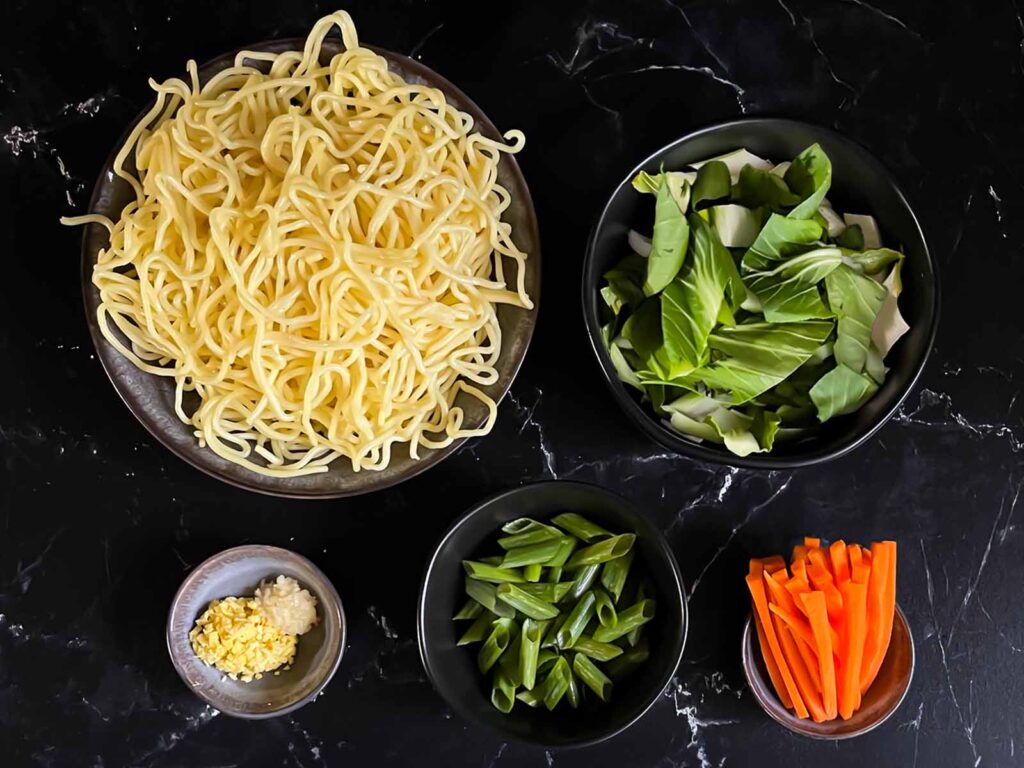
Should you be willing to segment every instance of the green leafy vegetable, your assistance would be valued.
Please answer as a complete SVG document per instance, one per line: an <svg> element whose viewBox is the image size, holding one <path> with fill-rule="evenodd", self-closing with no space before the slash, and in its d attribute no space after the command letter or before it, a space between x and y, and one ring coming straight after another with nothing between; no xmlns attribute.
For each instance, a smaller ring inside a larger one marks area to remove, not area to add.
<svg viewBox="0 0 1024 768"><path fill-rule="evenodd" d="M731 273L736 270L731 256L719 243L706 221L698 215L691 215L689 219L693 234L692 258L689 264L661 293L662 329L665 352L671 364L683 363L692 368L701 367L707 360L707 338L716 322L727 291L732 286Z"/></svg>
<svg viewBox="0 0 1024 768"><path fill-rule="evenodd" d="M650 296L657 293L666 287L680 270L685 256L689 237L689 228L685 215L689 194L689 184L681 180L677 186L671 177L666 177L658 190L655 212L655 221L652 242L652 249L647 261L646 277L643 287L645 295Z"/></svg>
<svg viewBox="0 0 1024 768"><path fill-rule="evenodd" d="M865 369L871 337L872 328L886 295L886 288L844 264L832 271L825 279L829 302L838 319L837 337L834 351L837 362L860 374Z"/></svg>
<svg viewBox="0 0 1024 768"><path fill-rule="evenodd" d="M864 236L861 227L857 224L849 225L840 233L836 239L836 244L840 247L856 251L861 251L864 247Z"/></svg>
<svg viewBox="0 0 1024 768"><path fill-rule="evenodd" d="M842 254L840 248L822 247L801 254L781 263L772 270L750 273L747 277L750 287L758 295L766 320L774 322L789 322L830 317L832 313L822 301L818 284L842 263Z"/></svg>
<svg viewBox="0 0 1024 768"><path fill-rule="evenodd" d="M816 406L819 420L824 422L835 416L854 412L877 391L878 386L870 376L852 370L841 363L823 376L810 390L810 396Z"/></svg>
<svg viewBox="0 0 1024 768"><path fill-rule="evenodd" d="M743 149L691 165L697 172L639 173L633 187L656 196L652 247L639 233L630 232L631 255L607 273L601 294L605 306L601 334L619 378L642 393L642 399L671 428L691 439L720 445L737 455L771 451L777 441L804 439L814 434L815 424L860 408L887 379L886 354L909 327L899 311L901 252L882 247L878 224L870 215L838 214L825 198L832 185L832 163L817 143L777 167ZM576 598L595 585L596 574L582 568L571 588ZM515 597L518 585L501 589Z"/></svg>
<svg viewBox="0 0 1024 768"><path fill-rule="evenodd" d="M815 143L799 154L792 162L785 174L784 179L789 188L798 195L802 201L788 214L795 219L809 219L816 213L831 185L832 175L832 168L830 160L819 145Z"/></svg>
<svg viewBox="0 0 1024 768"><path fill-rule="evenodd" d="M692 206L694 210L699 210L712 203L726 200L730 197L731 181L729 169L724 162L716 160L705 163L698 171L693 185L692 196Z"/></svg>
<svg viewBox="0 0 1024 768"><path fill-rule="evenodd" d="M800 197L791 191L783 178L770 172L747 165L741 170L736 187L733 192L733 198L742 205L752 208L767 207L775 211L780 211L800 203Z"/></svg>
<svg viewBox="0 0 1024 768"><path fill-rule="evenodd" d="M730 328L724 327L709 335L709 345L725 356L705 368L691 374L711 389L731 392L733 404L741 404L749 401L776 385L802 365L828 337L834 327L831 321L812 320L798 323L753 323Z"/></svg>
<svg viewBox="0 0 1024 768"><path fill-rule="evenodd" d="M616 315L624 304L635 308L644 298L643 284L647 267L647 263L644 258L634 253L630 253L625 257L613 268L603 275L613 299L619 304L620 309L615 311Z"/></svg>

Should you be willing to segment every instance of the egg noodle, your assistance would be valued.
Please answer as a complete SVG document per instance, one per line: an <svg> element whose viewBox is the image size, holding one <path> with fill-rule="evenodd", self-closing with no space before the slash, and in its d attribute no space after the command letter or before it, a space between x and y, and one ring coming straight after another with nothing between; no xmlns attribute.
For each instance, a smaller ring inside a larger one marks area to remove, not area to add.
<svg viewBox="0 0 1024 768"><path fill-rule="evenodd" d="M353 21L344 11L317 21L300 53L241 52L230 66L201 86L196 63L188 61L189 80L152 81L157 103L130 135L113 168L136 192L116 222L96 214L65 219L66 224L102 223L110 232L109 246L99 252L92 279L99 290L98 322L104 337L141 370L176 380L175 410L204 447L255 472L284 478L326 471L333 460L344 455L355 471L387 468L395 444L407 444L410 455L491 431L497 404L479 388L495 382L502 340L495 305L534 306L524 287L526 254L513 243L510 224L500 221L511 196L497 181L500 154L518 152L526 141L520 131L508 131L505 145L474 132L473 118L449 105L440 90L403 81L378 54L359 45ZM464 426L465 412L453 403L460 392L484 402L489 414L480 428ZM321 65L321 46L332 28L339 28L345 50ZM506 284L506 258L515 263L515 288ZM187 414L184 394L196 392L199 406ZM138 175L123 168L133 154Z"/></svg>

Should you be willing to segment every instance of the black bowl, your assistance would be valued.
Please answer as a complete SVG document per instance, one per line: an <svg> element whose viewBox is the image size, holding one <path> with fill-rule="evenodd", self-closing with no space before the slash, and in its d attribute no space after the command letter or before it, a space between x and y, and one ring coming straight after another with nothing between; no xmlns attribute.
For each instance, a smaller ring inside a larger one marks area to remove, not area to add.
<svg viewBox="0 0 1024 768"><path fill-rule="evenodd" d="M939 310L938 276L923 232L904 195L882 165L860 145L833 131L819 126L786 119L754 118L714 125L689 134L652 154L631 171L614 190L592 233L585 260L582 291L587 332L602 371L616 401L644 432L668 449L696 459L747 468L785 469L815 464L842 456L870 439L896 411L918 379L934 343ZM856 413L830 420L806 441L776 446L771 453L739 457L718 446L691 442L667 427L619 380L601 339L600 323L602 275L627 252L626 237L630 228L643 232L651 230L653 208L649 198L634 191L629 182L639 170L674 169L742 147L776 162L790 159L815 141L821 145L833 163L833 184L828 196L837 210L870 214L878 221L885 244L902 250L906 257L901 276L904 284L899 308L912 329L898 341L885 360L891 370L879 392Z"/></svg>
<svg viewBox="0 0 1024 768"><path fill-rule="evenodd" d="M426 570L418 607L417 627L419 646L425 669L436 690L462 717L500 732L504 736L548 747L569 747L593 744L618 734L637 721L661 695L675 673L682 656L688 625L685 592L677 564L665 537L628 501L600 487L575 482L551 481L522 487L496 495L463 514L446 532ZM636 532L638 552L634 567L642 563L656 591L657 613L647 631L651 652L649 660L616 687L609 702L575 710L560 706L553 711L535 710L519 704L507 716L494 708L490 701L490 688L476 666L476 646L456 647L458 628L451 618L464 601L462 562L494 548L497 531L507 521L524 516L543 520L563 511L575 511L616 532Z"/></svg>

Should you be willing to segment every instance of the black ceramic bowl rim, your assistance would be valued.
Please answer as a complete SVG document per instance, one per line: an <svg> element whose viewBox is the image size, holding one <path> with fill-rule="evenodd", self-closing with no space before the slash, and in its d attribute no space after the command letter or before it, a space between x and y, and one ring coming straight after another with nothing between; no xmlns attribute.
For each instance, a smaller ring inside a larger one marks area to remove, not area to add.
<svg viewBox="0 0 1024 768"><path fill-rule="evenodd" d="M651 153L637 164L613 190L591 231L586 250L582 283L582 305L587 335L606 384L622 410L651 438L669 450L695 459L747 469L790 469L820 464L842 457L867 442L891 419L918 382L934 345L940 310L940 285L938 268L918 218L902 190L885 166L858 142L829 128L812 123L784 118L758 117L719 122L691 132ZM934 287L930 324L927 330L923 353L916 359L901 389L871 427L860 434L841 439L830 449L816 448L813 439L796 455L751 454L743 458L722 449L708 447L675 435L662 425L629 393L617 375L602 341L598 315L598 276L594 274L594 255L598 232L604 227L609 211L619 192L641 170L655 158L697 138L735 127L748 126L755 129L769 125L799 127L828 137L831 142L849 146L869 159L873 166L871 170L887 184L904 207L921 242L924 257L929 266Z"/></svg>
<svg viewBox="0 0 1024 768"><path fill-rule="evenodd" d="M448 699L442 692L426 646L424 618L427 587L435 569L447 566L438 562L440 552L448 540L479 511L500 499L518 494L538 486L573 486L595 490L612 498L631 513L646 520L642 512L624 497L598 485L575 481L550 480L521 486L496 493L477 503L457 518L442 535L426 567L417 604L417 640L422 663L429 679L436 692L465 719L479 726L490 728L489 724L478 719L472 709L463 707L459 702ZM518 734L503 731L502 735L524 743L560 749L575 749L599 744L620 734L638 722L658 700L671 680L683 657L689 628L688 601L684 583L675 556L663 533L652 526L657 535L657 543L669 566L678 590L682 621L682 635L677 656L669 674L647 703L638 709L635 715L619 726L593 738L564 742L553 745L521 738Z"/></svg>
<svg viewBox="0 0 1024 768"><path fill-rule="evenodd" d="M376 483L345 485L329 489L278 486L265 476L249 471L233 476L224 468L204 463L197 451L210 451L193 446L191 450L175 443L143 405L127 394L132 384L117 373L113 362L120 354L106 340L99 329L95 314L98 294L91 280L96 251L90 247L91 233L96 225L83 226L81 250L82 290L88 328L102 368L122 401L137 420L161 444L173 454L210 477L242 489L284 498L307 499L335 499L375 492L404 482L426 471L457 451L470 438L460 438L443 448L429 449L403 471L386 478L381 472ZM523 207L530 239L533 243L525 269L527 284L534 282L531 292L533 308L527 311L521 328L503 329L503 355L512 355L515 346L519 354L505 375L500 375L492 393L496 402L500 402L508 392L525 359L536 325L540 302L541 280L541 254L539 224L529 187L514 155L504 153L501 158L502 168L514 182L513 186ZM430 86L440 90L463 111L469 113L482 133L497 140L502 135L483 110L457 86L422 62L380 47L361 43L362 47L373 51ZM237 54L243 51L303 51L306 38L283 38L255 43L216 55L198 67L201 78L212 68L229 66ZM96 211L102 193L108 186L107 174L116 156L135 127L152 108L152 99L129 124L110 152L99 173L88 206L88 213ZM329 466L328 472L352 471L343 467L345 457L340 457ZM325 52L338 43L333 37L324 42Z"/></svg>

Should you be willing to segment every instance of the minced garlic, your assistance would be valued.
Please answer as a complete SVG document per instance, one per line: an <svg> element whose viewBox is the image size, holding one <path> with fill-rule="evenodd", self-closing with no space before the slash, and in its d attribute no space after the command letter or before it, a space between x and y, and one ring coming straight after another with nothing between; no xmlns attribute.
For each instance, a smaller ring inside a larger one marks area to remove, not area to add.
<svg viewBox="0 0 1024 768"><path fill-rule="evenodd" d="M275 581L262 581L254 596L271 622L284 632L296 635L306 634L317 622L316 599L309 591L302 588L294 578L279 575Z"/></svg>
<svg viewBox="0 0 1024 768"><path fill-rule="evenodd" d="M261 678L262 674L290 664L296 654L297 635L287 633L271 622L256 598L227 597L212 602L196 623L189 636L194 652L204 662L215 667L232 678L246 682Z"/></svg>

